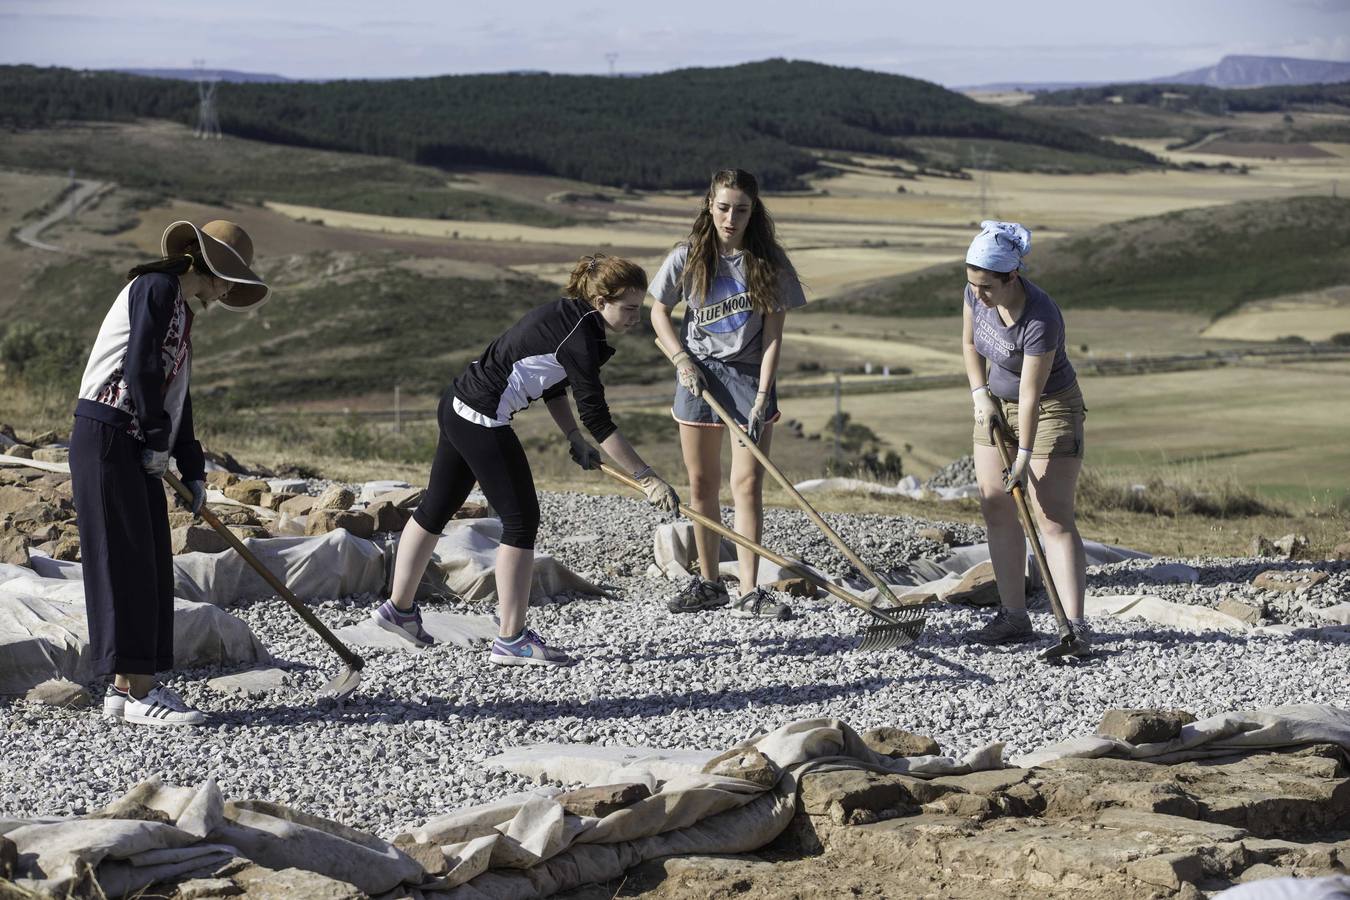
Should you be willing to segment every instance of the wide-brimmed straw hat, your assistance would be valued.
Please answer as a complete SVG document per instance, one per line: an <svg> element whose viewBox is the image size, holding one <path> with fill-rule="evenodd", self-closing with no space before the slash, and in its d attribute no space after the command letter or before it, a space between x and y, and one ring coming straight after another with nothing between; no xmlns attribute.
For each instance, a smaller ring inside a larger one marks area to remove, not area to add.
<svg viewBox="0 0 1350 900"><path fill-rule="evenodd" d="M211 221L199 229L190 221L180 220L167 227L162 236L161 253L166 257L184 254L192 243L198 244L207 265L216 276L233 283L233 287L220 302L225 307L234 311L244 311L258 308L269 297L269 288L251 269L253 258L253 244L247 233L237 224L224 220Z"/></svg>

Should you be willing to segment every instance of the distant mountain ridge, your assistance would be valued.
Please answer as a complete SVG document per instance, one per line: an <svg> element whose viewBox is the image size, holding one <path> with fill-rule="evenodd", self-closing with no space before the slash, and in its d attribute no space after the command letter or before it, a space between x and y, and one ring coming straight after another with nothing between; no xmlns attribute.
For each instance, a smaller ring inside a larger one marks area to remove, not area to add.
<svg viewBox="0 0 1350 900"><path fill-rule="evenodd" d="M1128 80L1060 82L1001 82L951 88L965 92L1054 91L1114 84L1189 84L1223 88L1245 88L1337 83L1350 80L1350 62L1244 55L1228 55L1214 65L1162 77Z"/></svg>
<svg viewBox="0 0 1350 900"><path fill-rule="evenodd" d="M1153 83L1193 84L1224 88L1283 86L1342 82L1350 79L1350 62L1279 57L1231 55L1222 58L1218 64L1161 78L1149 79Z"/></svg>

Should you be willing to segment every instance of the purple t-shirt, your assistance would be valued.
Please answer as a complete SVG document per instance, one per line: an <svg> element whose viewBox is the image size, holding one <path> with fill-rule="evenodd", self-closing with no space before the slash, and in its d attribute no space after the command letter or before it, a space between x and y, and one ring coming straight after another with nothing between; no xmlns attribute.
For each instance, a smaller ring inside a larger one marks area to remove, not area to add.
<svg viewBox="0 0 1350 900"><path fill-rule="evenodd" d="M1053 394L1070 388L1076 382L1076 374L1065 351L1065 331L1062 315L1057 305L1044 291L1026 279L1022 278L1027 301L1019 318L1012 326L1004 326L997 308L988 308L978 301L969 285L965 289L964 301L971 310L976 350L990 363L988 384L992 394L1004 400L1017 400L1024 356L1054 355L1051 371L1043 393Z"/></svg>

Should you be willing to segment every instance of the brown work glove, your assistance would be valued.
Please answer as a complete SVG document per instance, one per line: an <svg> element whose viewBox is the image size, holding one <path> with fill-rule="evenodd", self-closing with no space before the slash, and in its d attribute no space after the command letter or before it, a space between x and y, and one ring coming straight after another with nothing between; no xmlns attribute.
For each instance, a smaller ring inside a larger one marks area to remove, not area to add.
<svg viewBox="0 0 1350 900"><path fill-rule="evenodd" d="M671 485L664 481L650 466L646 466L633 475L652 504L663 511L669 513L674 513L678 511L680 501L678 495Z"/></svg>

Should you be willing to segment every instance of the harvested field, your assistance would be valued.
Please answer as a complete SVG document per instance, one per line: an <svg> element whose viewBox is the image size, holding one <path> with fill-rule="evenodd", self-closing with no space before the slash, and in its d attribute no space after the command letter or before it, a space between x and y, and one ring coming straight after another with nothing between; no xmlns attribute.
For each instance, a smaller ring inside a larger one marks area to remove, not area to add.
<svg viewBox="0 0 1350 900"><path fill-rule="evenodd" d="M1230 140L1219 139L1206 142L1203 146L1205 154L1244 158L1245 157L1268 159L1314 159L1334 157L1334 154L1314 144L1294 142L1288 143Z"/></svg>
<svg viewBox="0 0 1350 900"><path fill-rule="evenodd" d="M1248 341L1272 341L1293 335L1309 341L1325 341L1338 333L1350 333L1350 285L1319 291L1314 291L1245 304L1233 313L1217 319L1201 332L1207 338Z"/></svg>

